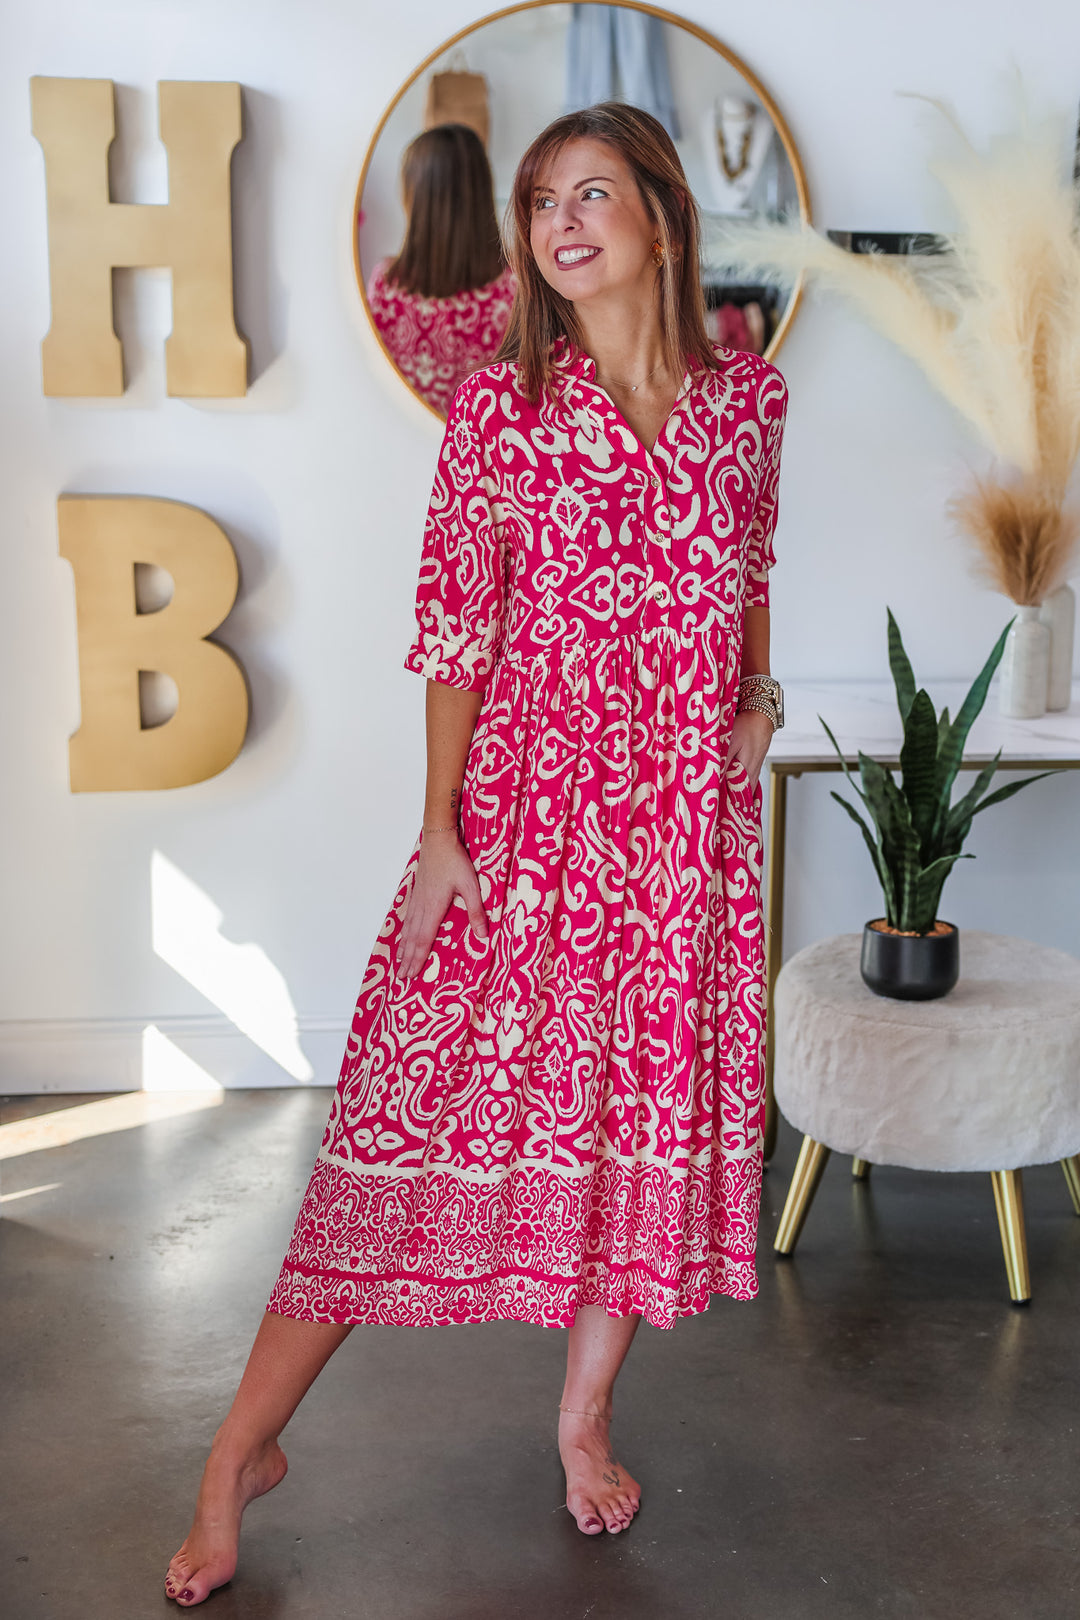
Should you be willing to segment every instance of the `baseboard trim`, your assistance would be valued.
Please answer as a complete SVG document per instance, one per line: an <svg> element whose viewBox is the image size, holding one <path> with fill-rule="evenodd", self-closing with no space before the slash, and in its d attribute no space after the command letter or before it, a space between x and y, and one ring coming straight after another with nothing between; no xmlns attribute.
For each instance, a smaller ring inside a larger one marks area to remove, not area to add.
<svg viewBox="0 0 1080 1620"><path fill-rule="evenodd" d="M0 1022L0 1093L12 1096L57 1093L135 1091L156 1083L148 1071L148 1062L173 1059L181 1088L198 1089L200 1070L207 1085L217 1084L226 1089L335 1084L350 1025L342 1019L314 1016L297 1018L297 1042L313 1073L307 1079L291 1073L221 1015L122 1019L18 1020Z"/></svg>

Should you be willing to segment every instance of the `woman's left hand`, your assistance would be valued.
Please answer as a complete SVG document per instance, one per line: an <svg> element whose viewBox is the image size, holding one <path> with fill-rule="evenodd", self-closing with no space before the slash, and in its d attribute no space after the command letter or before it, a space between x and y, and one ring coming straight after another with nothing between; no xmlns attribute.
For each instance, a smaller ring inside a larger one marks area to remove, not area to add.
<svg viewBox="0 0 1080 1620"><path fill-rule="evenodd" d="M746 770L752 787L756 785L773 736L773 727L767 715L756 710L747 710L735 716L729 747L727 764L736 757Z"/></svg>

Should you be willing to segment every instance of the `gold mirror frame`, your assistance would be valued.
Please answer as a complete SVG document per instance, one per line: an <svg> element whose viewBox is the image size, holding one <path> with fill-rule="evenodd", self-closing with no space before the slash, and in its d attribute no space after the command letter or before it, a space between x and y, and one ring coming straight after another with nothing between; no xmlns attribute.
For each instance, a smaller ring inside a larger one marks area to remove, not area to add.
<svg viewBox="0 0 1080 1620"><path fill-rule="evenodd" d="M355 275L368 325L396 376L420 404L442 423L445 419L400 372L373 319L360 260L358 223L365 184L378 142L388 120L401 98L441 56L479 29L504 17L550 5L556 0L523 0L491 13L455 33L427 55L388 103L375 129L366 152L355 195L351 221L352 249ZM771 117L791 166L803 224L812 224L808 188L801 160L787 125L771 95L743 60L713 35L690 20L639 0L610 0L623 8L641 11L688 32L723 57L750 85ZM802 297L805 273L800 271L781 320L762 356L772 360L784 341Z"/></svg>

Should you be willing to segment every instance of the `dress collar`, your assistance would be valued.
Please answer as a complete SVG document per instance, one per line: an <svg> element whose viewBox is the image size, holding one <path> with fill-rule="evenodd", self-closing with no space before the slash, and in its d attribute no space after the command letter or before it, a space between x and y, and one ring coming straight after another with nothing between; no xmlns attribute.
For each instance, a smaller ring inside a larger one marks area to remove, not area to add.
<svg viewBox="0 0 1080 1620"><path fill-rule="evenodd" d="M590 355L564 335L556 340L552 353L552 375L562 382L583 381L595 383L596 371L596 362ZM690 390L694 383L692 373L687 368L675 400L681 400Z"/></svg>
<svg viewBox="0 0 1080 1620"><path fill-rule="evenodd" d="M582 379L590 381L595 380L596 364L592 357L569 339L565 334L556 339L552 353L552 372L565 381Z"/></svg>

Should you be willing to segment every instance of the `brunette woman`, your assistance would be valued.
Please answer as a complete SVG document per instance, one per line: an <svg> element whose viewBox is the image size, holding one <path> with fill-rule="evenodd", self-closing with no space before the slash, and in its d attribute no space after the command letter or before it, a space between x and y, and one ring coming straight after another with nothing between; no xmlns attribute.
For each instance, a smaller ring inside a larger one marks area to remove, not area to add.
<svg viewBox="0 0 1080 1620"><path fill-rule="evenodd" d="M459 385L470 373L491 362L503 339L513 301L515 280L503 257L495 213L491 169L480 137L468 126L447 123L424 132L406 147L402 170L402 191L407 220L404 245L396 258L376 264L366 290L373 321L399 371L428 404L444 416Z"/></svg>
<svg viewBox="0 0 1080 1620"><path fill-rule="evenodd" d="M278 1436L318 1372L356 1323L440 1324L514 1318L569 1331L558 1431L570 1509L584 1534L625 1530L641 1493L609 1444L614 1382L642 1317L661 1327L706 1308L713 1293L752 1298L763 1123L759 774L779 714L780 692L769 676L768 589L786 389L779 371L756 355L712 348L704 333L694 206L671 139L650 115L608 103L555 121L525 153L514 184L511 253L519 291L502 358L461 386L448 419L426 529L410 667L427 678L428 788L422 832L369 964L323 1146L234 1405L214 1441L191 1534L170 1567L166 1590L185 1606L232 1575L242 1509L285 1473Z"/></svg>

